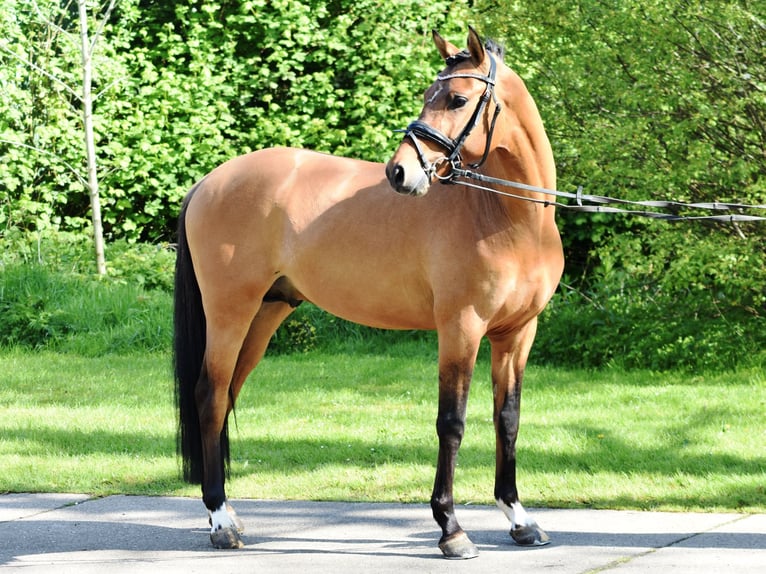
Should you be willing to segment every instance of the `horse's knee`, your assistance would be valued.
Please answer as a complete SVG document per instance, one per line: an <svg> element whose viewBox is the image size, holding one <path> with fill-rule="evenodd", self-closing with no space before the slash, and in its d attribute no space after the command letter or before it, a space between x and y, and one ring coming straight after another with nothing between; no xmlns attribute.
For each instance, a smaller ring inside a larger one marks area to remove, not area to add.
<svg viewBox="0 0 766 574"><path fill-rule="evenodd" d="M462 440L465 430L465 422L463 416L455 412L450 411L448 412L440 412L437 417L436 425L437 435L442 439L456 441L456 446L458 446Z"/></svg>
<svg viewBox="0 0 766 574"><path fill-rule="evenodd" d="M437 522L441 523L441 518L447 514L452 512L454 508L454 501L451 493L440 491L434 491L431 498L430 503L433 515Z"/></svg>

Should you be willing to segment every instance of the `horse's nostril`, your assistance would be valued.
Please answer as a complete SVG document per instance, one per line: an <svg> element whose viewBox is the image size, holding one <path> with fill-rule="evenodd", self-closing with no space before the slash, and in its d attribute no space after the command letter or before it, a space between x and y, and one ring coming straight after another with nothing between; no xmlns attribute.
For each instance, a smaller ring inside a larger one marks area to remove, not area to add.
<svg viewBox="0 0 766 574"><path fill-rule="evenodd" d="M401 191L404 184L405 178L405 171L402 165L397 163L398 164L391 165L389 164L386 168L386 175L388 179L391 186L397 191Z"/></svg>
<svg viewBox="0 0 766 574"><path fill-rule="evenodd" d="M396 165L393 172L393 183L396 188L401 188L404 182L405 177L404 174L404 168L400 165Z"/></svg>

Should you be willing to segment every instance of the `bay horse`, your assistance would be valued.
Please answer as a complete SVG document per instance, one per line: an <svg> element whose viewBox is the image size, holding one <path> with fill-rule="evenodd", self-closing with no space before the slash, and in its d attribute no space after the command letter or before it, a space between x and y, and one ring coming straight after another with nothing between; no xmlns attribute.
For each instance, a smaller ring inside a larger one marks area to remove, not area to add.
<svg viewBox="0 0 766 574"><path fill-rule="evenodd" d="M483 174L555 190L556 176L552 150L535 103L518 75L503 63L503 50L490 40L485 44L471 27L466 48L462 51L433 31L433 40L447 66L425 93L422 113L410 126L387 165L286 148L264 149L229 160L205 176L185 197L179 219L174 321L174 362L179 420L179 444L185 480L202 484L202 499L209 512L212 545L222 548L242 548L241 523L226 498L224 483L229 455L227 420L247 376L263 357L270 339L281 322L304 300L339 317L376 328L437 330L438 346L438 457L431 506L442 535L438 545L446 558L472 558L479 553L455 518L453 482L457 454L464 432L467 398L480 342L486 335L490 343L496 441L495 500L511 522L510 536L520 545L542 545L550 540L520 503L516 482L516 444L523 373L537 328L537 318L556 288L563 269L562 245L546 194L520 191L534 201L498 195L447 181L451 170L465 163Z"/></svg>

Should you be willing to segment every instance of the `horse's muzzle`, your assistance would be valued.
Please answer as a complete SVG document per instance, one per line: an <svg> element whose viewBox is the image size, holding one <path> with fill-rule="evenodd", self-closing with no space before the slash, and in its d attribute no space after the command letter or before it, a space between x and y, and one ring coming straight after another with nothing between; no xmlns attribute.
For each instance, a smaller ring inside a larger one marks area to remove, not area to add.
<svg viewBox="0 0 766 574"><path fill-rule="evenodd" d="M404 164L391 161L386 165L386 176L392 188L397 192L404 195L422 196L427 193L430 183L428 176L420 166L414 167L407 169Z"/></svg>

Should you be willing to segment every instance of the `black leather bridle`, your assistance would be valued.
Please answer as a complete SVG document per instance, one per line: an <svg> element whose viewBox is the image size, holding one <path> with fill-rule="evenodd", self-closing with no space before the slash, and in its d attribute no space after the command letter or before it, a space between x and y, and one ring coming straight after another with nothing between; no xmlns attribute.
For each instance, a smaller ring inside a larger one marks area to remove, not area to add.
<svg viewBox="0 0 766 574"><path fill-rule="evenodd" d="M496 121L501 110L501 106L495 95L496 71L496 62L493 56L487 51L490 62L490 69L488 75L469 73L457 73L436 76L438 81L445 81L455 78L473 78L486 83L486 88L479 101L470 119L457 138L453 139L421 120L412 121L403 132L405 137L411 140L417 152L421 166L430 180L437 175L436 171L445 163L450 165L450 173L438 177L442 180L449 180L453 170L462 166L461 149L469 135L479 122L491 98L494 102L495 108L487 135L484 153L479 161L467 165L472 168L477 168L485 162L489 153ZM430 141L444 148L448 154L432 163L427 160L420 139ZM459 60L454 56L447 60L448 65Z"/></svg>
<svg viewBox="0 0 766 574"><path fill-rule="evenodd" d="M711 210L766 210L766 205L754 205L734 203L685 203L673 201L632 201L604 196L582 194L582 187L578 188L576 193L565 192L498 178L474 171L485 162L488 156L496 120L501 110L501 106L494 93L496 70L495 58L487 51L490 61L489 75L459 73L436 76L440 82L454 78L473 78L485 82L487 86L471 118L458 137L454 140L421 120L414 121L404 130L398 130L411 140L417 151L420 163L430 182L435 177L445 183L455 183L520 200L582 212L613 213L624 213L670 221L702 220L726 222L766 222L766 216L739 213L722 215L680 215L676 212L680 209ZM487 135L484 153L479 161L468 165L468 169L462 167L461 148L471 132L479 122L491 98L496 105ZM426 158L419 139L428 140L444 148L448 154L438 159L432 164ZM534 197L503 191L489 185L498 186L573 200L576 204L564 204L548 197ZM611 207L612 203L642 208L671 209L673 213ZM453 65L469 56L466 51L447 59L447 65ZM450 171L440 176L435 172L447 162ZM586 206L583 202L596 204Z"/></svg>

